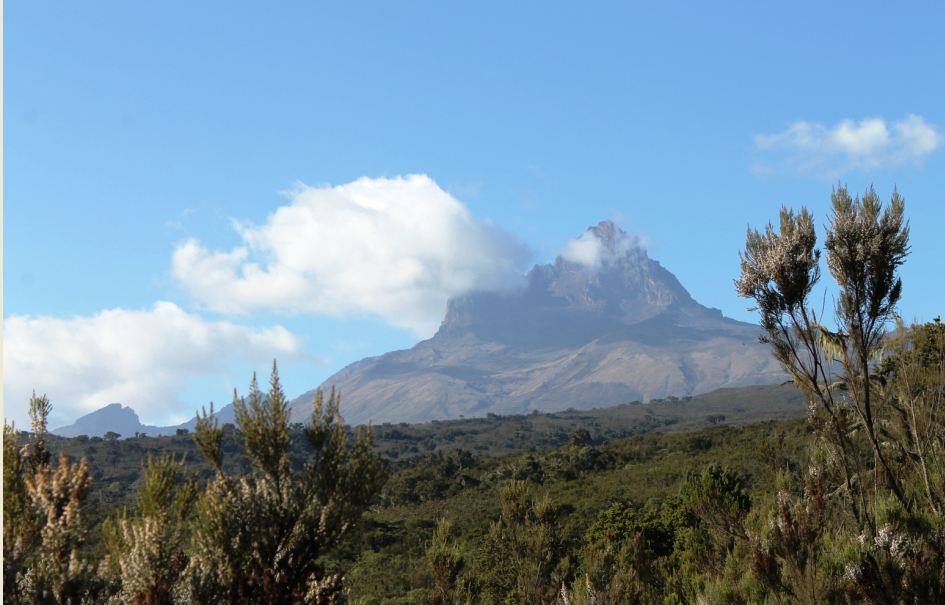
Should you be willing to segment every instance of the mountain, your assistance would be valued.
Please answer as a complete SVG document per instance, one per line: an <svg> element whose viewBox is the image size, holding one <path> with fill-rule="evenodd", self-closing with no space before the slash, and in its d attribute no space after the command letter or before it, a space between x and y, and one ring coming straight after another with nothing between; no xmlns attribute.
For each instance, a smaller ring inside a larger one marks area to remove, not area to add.
<svg viewBox="0 0 945 605"><path fill-rule="evenodd" d="M161 435L173 435L179 429L186 429L191 432L198 425L196 416L185 422L171 426L153 426L149 424L142 424L137 413L132 409L119 403L110 403L104 407L89 413L69 425L54 429L48 432L61 437L75 437L79 435L87 435L91 437L102 437L109 431L117 433L123 437L134 437L135 433L139 433L153 437ZM233 404L230 403L215 411L214 415L220 424L236 424L236 414L233 410Z"/></svg>
<svg viewBox="0 0 945 605"><path fill-rule="evenodd" d="M100 437L110 431L117 433L123 437L129 437L139 433L150 435L156 435L173 434L175 427L158 427L142 424L137 414L131 407L123 406L119 403L113 403L83 416L70 425L51 430L53 434L65 437L74 437L79 435L96 436Z"/></svg>
<svg viewBox="0 0 945 605"><path fill-rule="evenodd" d="M606 406L640 400L704 393L718 388L779 382L786 378L766 347L758 342L759 327L724 317L720 311L699 305L670 272L648 256L643 246L608 220L590 228L568 245L554 263L536 266L528 273L525 286L510 292L475 292L449 300L445 319L434 336L408 349L368 358L349 365L323 382L322 388L335 384L342 392L342 410L348 423L415 422L491 413L504 414ZM293 420L303 421L311 412L312 390L292 401Z"/></svg>
<svg viewBox="0 0 945 605"><path fill-rule="evenodd" d="M196 425L196 417L186 422L177 425L167 426L155 426L142 424L136 412L130 407L117 403L112 403L77 419L73 424L55 429L49 432L64 437L74 437L79 435L96 436L100 437L110 431L118 433L123 438L132 437L139 433L150 436L173 435L179 429L194 430ZM220 424L235 424L235 414L232 404L228 404L215 411L215 417Z"/></svg>
<svg viewBox="0 0 945 605"><path fill-rule="evenodd" d="M759 327L736 321L696 302L672 273L649 257L642 246L608 220L591 227L571 242L553 263L533 267L521 288L506 292L475 292L449 300L445 317L436 335L410 348L354 362L326 380L320 387L337 386L342 392L342 412L348 423L419 422L474 416L602 407L673 396L680 397L705 393L721 388L776 383L786 378L766 346L758 343ZM179 428L194 429L195 420L167 428L142 425L133 409L115 403L78 419L75 424L52 431L62 436L101 435L110 430L125 436L172 434ZM307 422L312 411L313 389L290 402L293 422ZM235 422L231 404L217 411L219 422Z"/></svg>

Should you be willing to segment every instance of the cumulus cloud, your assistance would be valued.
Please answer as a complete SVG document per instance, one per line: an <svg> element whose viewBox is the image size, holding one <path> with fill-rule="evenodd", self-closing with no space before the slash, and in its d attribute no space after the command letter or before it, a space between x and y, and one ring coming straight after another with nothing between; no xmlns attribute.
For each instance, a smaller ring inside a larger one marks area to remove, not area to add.
<svg viewBox="0 0 945 605"><path fill-rule="evenodd" d="M501 289L520 281L529 253L506 232L473 217L466 207L424 174L393 178L364 178L338 186L300 186L288 193L289 203L280 207L261 226L234 222L242 244L230 250L209 250L194 238L179 245L173 254L172 273L176 280L201 304L220 313L243 314L259 309L338 316L369 313L424 337L433 333L443 316L448 298L475 289Z"/></svg>
<svg viewBox="0 0 945 605"><path fill-rule="evenodd" d="M45 316L14 315L5 319L4 350L5 373L4 382L5 415L23 426L26 416L26 404L33 389L50 397L58 420L67 421L113 402L131 405L141 416L143 422L165 422L171 412L185 408L178 399L191 379L225 371L228 363L241 360L260 364L278 358L292 359L301 353L301 341L282 326L260 329L250 328L223 321L208 321L186 312L171 302L158 302L149 310L110 309L91 316L82 316L65 319Z"/></svg>
<svg viewBox="0 0 945 605"><path fill-rule="evenodd" d="M776 164L803 172L821 173L832 177L846 170L871 169L897 166L908 163L918 164L943 144L943 136L920 116L910 114L901 120L890 123L879 117L869 118L858 121L844 120L831 127L804 121L795 122L783 131L771 134L759 134L755 136L755 145L770 161L759 163L755 168L760 172L771 172Z"/></svg>
<svg viewBox="0 0 945 605"><path fill-rule="evenodd" d="M632 250L644 251L645 247L642 240L636 236L628 234L615 226L612 222L606 221L599 225L588 229L578 237L571 240L560 250L559 255L562 259L591 268L597 268L627 254Z"/></svg>

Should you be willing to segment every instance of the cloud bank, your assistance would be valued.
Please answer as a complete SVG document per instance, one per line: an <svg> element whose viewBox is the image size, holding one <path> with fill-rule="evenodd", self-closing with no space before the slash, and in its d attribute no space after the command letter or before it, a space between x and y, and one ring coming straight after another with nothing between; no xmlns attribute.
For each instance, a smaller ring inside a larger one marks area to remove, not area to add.
<svg viewBox="0 0 945 605"><path fill-rule="evenodd" d="M442 319L448 298L476 289L502 289L520 280L530 253L503 230L473 217L466 207L424 174L393 178L363 178L338 186L300 186L288 193L289 203L278 208L262 225L233 223L243 242L231 250L209 250L194 238L179 245L173 254L172 275L204 307L223 313L243 314L262 309L293 313L309 313L339 316L368 313L423 337L432 334Z"/></svg>
<svg viewBox="0 0 945 605"><path fill-rule="evenodd" d="M910 114L903 119L889 124L879 116L858 121L844 120L831 127L804 121L795 122L783 131L771 134L759 134L755 136L755 147L766 155L767 160L758 167L763 171L770 171L780 166L801 172L820 173L832 177L844 171L893 167L908 163L919 164L927 156L943 145L943 136L920 116Z"/></svg>
<svg viewBox="0 0 945 605"><path fill-rule="evenodd" d="M143 422L164 422L170 409L180 409L179 398L191 379L223 372L228 364L236 359L265 364L275 358L293 358L301 351L301 341L281 326L261 329L250 328L223 321L208 321L186 312L171 302L158 302L149 310L110 309L91 316L82 316L65 319L43 316L12 315L5 320L4 349L5 372L4 383L5 414L25 428L26 404L32 391L49 394L55 413L51 428L58 426L57 419L70 420L113 402L131 405L141 416Z"/></svg>

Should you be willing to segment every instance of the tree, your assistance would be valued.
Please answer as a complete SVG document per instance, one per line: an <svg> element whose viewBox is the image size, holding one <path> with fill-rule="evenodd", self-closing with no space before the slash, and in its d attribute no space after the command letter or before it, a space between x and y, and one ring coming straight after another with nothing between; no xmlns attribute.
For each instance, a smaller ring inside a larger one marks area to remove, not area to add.
<svg viewBox="0 0 945 605"><path fill-rule="evenodd" d="M95 587L93 568L78 553L86 538L80 509L90 486L90 476L86 458L74 464L62 453L55 467L50 464L51 454L46 445L47 422L52 406L46 396L36 397L35 392L28 403L32 429L29 441L22 449L17 448L17 432L12 425L4 424L4 532L3 539L4 561L4 602L28 604L41 603L80 603L91 598Z"/></svg>
<svg viewBox="0 0 945 605"><path fill-rule="evenodd" d="M198 417L194 439L216 473L197 502L190 561L187 570L187 599L196 603L340 603L345 597L342 573L327 568L320 557L329 553L348 532L383 484L387 467L372 453L370 428L360 431L351 445L339 412L340 397L333 388L326 399L321 390L316 393L312 418L305 432L313 454L305 467L296 470L289 463L289 411L274 362L268 395L258 389L254 375L247 400L234 396L234 408L245 451L256 469L251 475L236 479L223 472L222 430L206 412Z"/></svg>
<svg viewBox="0 0 945 605"><path fill-rule="evenodd" d="M745 251L741 256L742 275L736 283L738 294L755 300L765 334L763 340L771 344L775 355L810 401L814 426L839 460L851 509L859 524L875 535L876 525L867 503L870 482L859 451L854 430L865 436L887 486L904 506L909 505L877 436L875 389L870 374L870 364L879 354L886 328L901 294L901 282L896 273L908 252L908 226L903 219L904 203L896 191L886 211L873 188L854 200L842 186L832 192L833 214L826 238L827 264L841 291L835 305L836 328L827 328L808 298L820 277L819 258L812 216L805 208L797 213L782 207L779 233L769 224L763 233L749 228Z"/></svg>
<svg viewBox="0 0 945 605"><path fill-rule="evenodd" d="M116 518L107 521L103 529L107 554L100 566L100 573L117 587L117 598L126 603L145 603L149 605L169 605L179 601L181 576L187 564L186 548L187 522L195 495L195 481L181 482L184 466L183 459L177 459L167 454L154 458L150 454L143 466L143 479L136 508L132 513L124 511Z"/></svg>
<svg viewBox="0 0 945 605"><path fill-rule="evenodd" d="M751 507L751 503L747 491L747 483L744 477L728 469L711 463L698 473L690 473L683 490L682 496L688 509L702 521L715 538L715 542L725 546L725 550L730 550L732 544L744 535L743 522Z"/></svg>
<svg viewBox="0 0 945 605"><path fill-rule="evenodd" d="M426 555L433 577L433 588L427 601L428 605L450 605L458 601L460 575L465 567L465 561L459 549L451 540L452 524L448 519L442 518L438 522L434 530L433 536L427 548Z"/></svg>
<svg viewBox="0 0 945 605"><path fill-rule="evenodd" d="M481 578L487 602L525 603L538 605L555 602L561 579L555 573L559 560L561 544L557 533L556 512L548 496L533 496L525 481L515 480L505 485L501 492L500 516L490 527L479 554Z"/></svg>
<svg viewBox="0 0 945 605"><path fill-rule="evenodd" d="M945 494L945 377L945 326L937 316L931 323L909 327L900 324L896 334L887 345L887 353L877 373L882 396L892 407L892 420L884 428L900 449L896 457L911 469L909 475L918 479L919 484L913 487L922 494L921 503L932 513L941 515Z"/></svg>
<svg viewBox="0 0 945 605"><path fill-rule="evenodd" d="M576 579L570 590L562 590L562 594L569 602L608 605L655 602L670 594L663 571L673 550L674 534L663 522L657 509L645 509L630 503L615 503L600 513L585 534L582 555L584 576Z"/></svg>
<svg viewBox="0 0 945 605"><path fill-rule="evenodd" d="M736 287L740 295L755 300L766 342L809 401L810 420L818 440L813 444L807 477L785 481L777 499L775 533L754 533L756 572L773 587L777 579L806 577L809 589L803 598L816 603L841 586L854 598L875 602L938 602L944 597L942 492L935 477L941 470L941 394L945 380L945 368L935 362L936 341L925 336L926 331L899 329L904 345L886 334L903 289L898 271L909 252L909 228L904 216L904 201L896 190L885 207L872 187L854 199L843 186L832 191L832 214L825 234L826 264L837 285L833 327L827 325L810 300L821 273L813 219L806 208L797 213L782 207L779 231L769 224L763 232L749 229ZM828 518L841 530L827 537L821 523ZM818 569L824 558L833 558L834 564ZM786 587L786 592L795 599L801 596Z"/></svg>
<svg viewBox="0 0 945 605"><path fill-rule="evenodd" d="M591 444L592 438L589 431L583 427L575 431L569 436L568 445L578 447Z"/></svg>

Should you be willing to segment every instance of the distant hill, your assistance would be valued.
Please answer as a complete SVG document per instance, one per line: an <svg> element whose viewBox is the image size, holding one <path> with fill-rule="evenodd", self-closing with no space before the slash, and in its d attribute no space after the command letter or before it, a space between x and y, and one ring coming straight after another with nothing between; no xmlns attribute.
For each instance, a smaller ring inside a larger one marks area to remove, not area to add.
<svg viewBox="0 0 945 605"><path fill-rule="evenodd" d="M108 432L114 432L124 437L131 437L138 433L153 436L174 433L173 427L159 427L142 424L136 412L131 408L118 403L112 403L100 409L83 416L70 425L51 430L52 433L65 437L75 437L80 435L101 436Z"/></svg>
<svg viewBox="0 0 945 605"><path fill-rule="evenodd" d="M436 335L408 349L354 362L326 380L322 386L336 385L341 390L345 417L350 423L415 422L497 413L507 414L605 406L672 396L682 397L720 388L780 382L786 378L767 347L758 343L759 327L723 317L720 311L699 305L670 272L648 256L644 249L608 220L588 229L576 240L573 252L557 258L554 264L535 266L527 276L527 284L517 292L476 292L449 301L446 317ZM309 414L313 390L292 401L295 420Z"/></svg>
<svg viewBox="0 0 945 605"><path fill-rule="evenodd" d="M155 426L142 424L137 414L131 407L117 403L113 403L81 417L72 424L49 430L53 434L65 437L75 437L81 435L92 437L102 437L108 432L116 432L123 438L133 437L137 434L151 436L174 435L178 429L194 430L196 423L196 418L177 425L165 426ZM234 423L236 417L231 403L214 412L219 424Z"/></svg>

